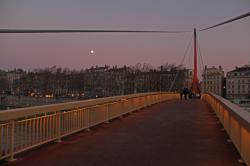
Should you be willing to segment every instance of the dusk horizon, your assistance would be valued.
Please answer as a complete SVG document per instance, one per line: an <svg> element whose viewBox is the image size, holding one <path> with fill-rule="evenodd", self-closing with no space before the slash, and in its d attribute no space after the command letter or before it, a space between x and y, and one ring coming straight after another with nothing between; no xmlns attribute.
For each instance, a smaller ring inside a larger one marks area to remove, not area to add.
<svg viewBox="0 0 250 166"><path fill-rule="evenodd" d="M190 33L170 34L124 33L88 33L46 34L0 34L0 53L1 57L0 68L5 70L17 68L30 69L41 68L53 66L66 67L73 69L87 68L92 66L115 65L121 66L126 65L134 65L137 63L148 63L154 66L158 66L164 63L180 65L183 55L188 44L193 36L192 32L194 28L201 29L250 11L250 2L242 1L235 2L233 1L229 2L224 0L218 1L202 2L191 0L189 2L177 3L174 1L159 2L151 3L150 1L122 2L124 1L94 2L89 1L83 2L74 1L75 3L64 1L60 1L60 5L54 1L33 2L29 0L21 1L0 1L0 29L84 29L97 30L101 29L132 30L164 30L191 31ZM250 47L250 22L249 18L245 18L210 30L198 32L198 40L205 65L209 67L221 65L225 71L231 70L238 66L242 66L249 63ZM188 68L192 68L192 61L187 58L183 64ZM189 50L187 57L193 56L192 50ZM93 50L93 55L89 52Z"/></svg>

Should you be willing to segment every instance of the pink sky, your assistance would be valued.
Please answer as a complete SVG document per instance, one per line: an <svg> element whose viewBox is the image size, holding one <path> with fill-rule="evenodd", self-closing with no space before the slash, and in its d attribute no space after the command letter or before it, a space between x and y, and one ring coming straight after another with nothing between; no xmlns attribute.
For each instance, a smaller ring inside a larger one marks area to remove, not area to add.
<svg viewBox="0 0 250 166"><path fill-rule="evenodd" d="M39 1L25 0L21 1L15 0L4 0L0 2L0 29L8 28L60 29L118 29L135 30L139 29L146 30L191 30L195 27L200 28L206 27L250 11L250 1L240 0L218 0L204 1L192 0L182 1L170 0L166 1L156 0L134 0L122 1L118 0L96 1L92 1L88 0L84 1L49 0ZM7 69L19 68L31 69L56 65L61 67L78 68L107 64L112 65L133 65L137 63L149 63L156 66L167 62L175 64L180 64L183 55L188 43L192 39L192 34L131 34L127 33L121 34L106 34L0 34L0 69ZM240 66L246 64L250 61L250 18L246 18L205 32L198 33L198 38L205 64L209 66L216 66L221 65L227 71L232 69L236 66ZM192 65L187 58L185 65L190 68ZM90 50L94 50L94 54L90 54ZM191 50L188 55L192 56Z"/></svg>

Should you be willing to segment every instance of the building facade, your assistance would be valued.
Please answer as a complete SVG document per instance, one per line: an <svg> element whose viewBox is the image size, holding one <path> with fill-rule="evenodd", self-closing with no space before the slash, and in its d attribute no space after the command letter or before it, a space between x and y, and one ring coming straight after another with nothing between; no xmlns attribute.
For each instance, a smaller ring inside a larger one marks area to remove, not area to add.
<svg viewBox="0 0 250 166"><path fill-rule="evenodd" d="M192 84L193 74L193 69L186 69L186 71L184 73L184 79L183 86L189 88L191 88Z"/></svg>
<svg viewBox="0 0 250 166"><path fill-rule="evenodd" d="M250 99L250 65L246 65L242 67L237 67L233 70L227 73L226 79L227 87L227 98L231 100L240 99Z"/></svg>
<svg viewBox="0 0 250 166"><path fill-rule="evenodd" d="M11 71L8 71L6 74L7 79L9 83L9 89L11 93L15 93L15 91L20 91L20 87L19 86L15 87L15 86L20 79L25 73L22 69L15 69Z"/></svg>
<svg viewBox="0 0 250 166"><path fill-rule="evenodd" d="M202 75L203 80L202 81L202 91L205 92L209 92L217 94L217 95L225 97L225 83L224 72L221 66L219 66L219 68L214 67L208 68L206 65Z"/></svg>

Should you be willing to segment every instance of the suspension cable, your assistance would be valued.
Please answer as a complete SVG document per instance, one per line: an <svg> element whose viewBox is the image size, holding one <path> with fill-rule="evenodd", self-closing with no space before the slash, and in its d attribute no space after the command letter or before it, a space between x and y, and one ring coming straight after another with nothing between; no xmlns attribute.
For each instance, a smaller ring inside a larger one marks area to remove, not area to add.
<svg viewBox="0 0 250 166"><path fill-rule="evenodd" d="M250 12L248 12L246 13L241 15L228 20L214 25L206 28L201 29L198 31L203 31L207 30L220 26L234 21L245 18L246 17L250 16Z"/></svg>
<svg viewBox="0 0 250 166"><path fill-rule="evenodd" d="M179 64L183 64L185 59L190 47L193 40L192 36L186 48L183 56L181 60L181 63ZM169 91L170 93L172 89L178 76L180 72L180 70L178 70L176 75L175 76L175 77L169 89Z"/></svg>
<svg viewBox="0 0 250 166"><path fill-rule="evenodd" d="M193 31L187 30L181 30L183 31L177 30L93 30L75 29L0 29L0 33L188 33ZM211 29L228 23L250 16L250 12L248 12L246 13L228 20L212 26L205 28L199 30L199 31L203 31Z"/></svg>
<svg viewBox="0 0 250 166"><path fill-rule="evenodd" d="M201 52L200 45L198 39L197 39L198 53L198 54L201 59L201 61L203 69L204 69L204 64L203 57Z"/></svg>
<svg viewBox="0 0 250 166"><path fill-rule="evenodd" d="M167 30L165 31L166 30L159 31L161 30L90 30L74 29L76 30L70 29L0 29L0 33L175 33L188 33L193 31L183 31Z"/></svg>

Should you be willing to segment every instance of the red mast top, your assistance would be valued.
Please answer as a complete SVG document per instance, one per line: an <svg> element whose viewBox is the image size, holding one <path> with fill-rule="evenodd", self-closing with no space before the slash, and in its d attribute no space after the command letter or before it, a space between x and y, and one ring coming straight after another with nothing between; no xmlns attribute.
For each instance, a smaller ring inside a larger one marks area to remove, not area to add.
<svg viewBox="0 0 250 166"><path fill-rule="evenodd" d="M200 94L201 92L200 88L200 84L198 78L197 69L198 71L197 66L197 53L196 38L197 38L196 35L196 29L194 29L194 71L193 76L192 85L191 89L192 93L196 94Z"/></svg>

